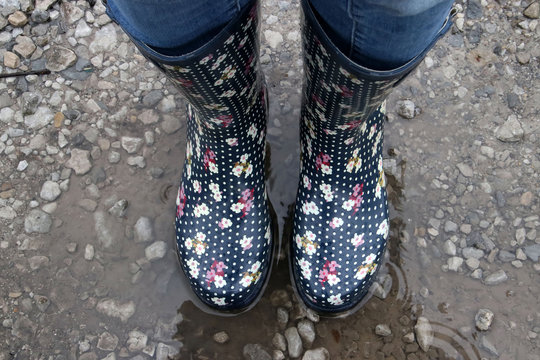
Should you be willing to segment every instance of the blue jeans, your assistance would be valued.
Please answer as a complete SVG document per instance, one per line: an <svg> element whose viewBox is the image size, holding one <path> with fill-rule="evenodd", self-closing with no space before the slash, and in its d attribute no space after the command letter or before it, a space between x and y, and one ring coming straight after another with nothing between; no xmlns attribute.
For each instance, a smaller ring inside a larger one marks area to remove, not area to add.
<svg viewBox="0 0 540 360"><path fill-rule="evenodd" d="M312 6L326 32L339 49L353 60L366 67L376 70L389 70L401 66L418 55L431 44L438 35L449 14L453 0L309 0ZM211 39L252 0L108 0L107 13L132 37L152 47L165 55L183 55L200 47Z"/></svg>

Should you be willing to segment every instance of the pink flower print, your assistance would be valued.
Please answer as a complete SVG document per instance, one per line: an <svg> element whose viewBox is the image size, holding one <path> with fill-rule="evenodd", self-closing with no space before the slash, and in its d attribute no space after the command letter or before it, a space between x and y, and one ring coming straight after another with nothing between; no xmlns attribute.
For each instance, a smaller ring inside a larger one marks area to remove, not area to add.
<svg viewBox="0 0 540 360"><path fill-rule="evenodd" d="M346 171L349 172L354 172L352 171L358 172L360 169L362 165L362 160L359 155L359 153L360 149L358 148L353 151L352 157L348 160L346 167Z"/></svg>
<svg viewBox="0 0 540 360"><path fill-rule="evenodd" d="M218 225L222 230L231 226L232 225L232 221L226 218L222 218L219 222Z"/></svg>
<svg viewBox="0 0 540 360"><path fill-rule="evenodd" d="M225 275L224 270L228 267L221 261L214 260L214 261L211 266L210 270L208 270L206 276L207 284L209 287L211 283L216 281L217 280L220 286L216 283L216 287L223 287L226 283L224 279L223 278Z"/></svg>
<svg viewBox="0 0 540 360"><path fill-rule="evenodd" d="M331 166L330 163L331 159L330 156L321 152L316 158L316 170L320 170L325 174L331 174L332 172Z"/></svg>
<svg viewBox="0 0 540 360"><path fill-rule="evenodd" d="M353 210L353 215L360 209L363 199L362 197L363 193L363 183L361 184L356 184L353 189L353 193L349 198L348 200L344 202L342 206L345 210L349 211Z"/></svg>
<svg viewBox="0 0 540 360"><path fill-rule="evenodd" d="M232 43L235 37L235 35L231 35L225 42L225 44L229 45L230 44Z"/></svg>
<svg viewBox="0 0 540 360"><path fill-rule="evenodd" d="M385 219L380 223L377 231L377 235L382 235L383 239L387 239L389 232L389 228L388 221Z"/></svg>
<svg viewBox="0 0 540 360"><path fill-rule="evenodd" d="M303 249L305 253L309 256L310 256L314 255L318 246L316 242L316 237L314 233L310 231L306 231L305 235L303 236L296 235L295 239L298 247Z"/></svg>
<svg viewBox="0 0 540 360"><path fill-rule="evenodd" d="M209 214L209 209L207 205L203 203L199 204L194 207L194 216L197 217L205 216Z"/></svg>
<svg viewBox="0 0 540 360"><path fill-rule="evenodd" d="M305 174L303 177L303 183L305 187L309 190L311 190L311 182L307 176Z"/></svg>
<svg viewBox="0 0 540 360"><path fill-rule="evenodd" d="M311 214L316 215L320 214L319 213L319 209L315 203L316 202L313 202L305 201L303 205L302 206L302 212L307 215Z"/></svg>
<svg viewBox="0 0 540 360"><path fill-rule="evenodd" d="M353 92L347 86L343 85L334 85L334 89L338 91L344 98L349 98L353 96Z"/></svg>
<svg viewBox="0 0 540 360"><path fill-rule="evenodd" d="M372 264L375 259L376 259L376 255L375 254L371 254L367 256L364 261L367 264Z"/></svg>
<svg viewBox="0 0 540 360"><path fill-rule="evenodd" d="M250 272L255 273L259 270L261 266L261 262L259 261L255 261L257 262L253 263L250 269Z"/></svg>
<svg viewBox="0 0 540 360"><path fill-rule="evenodd" d="M247 189L242 192L241 197L238 201L238 202L234 204L231 206L231 210L237 213L242 212L241 218L245 217L249 212L253 206L253 202L254 196L253 197L254 189Z"/></svg>
<svg viewBox="0 0 540 360"><path fill-rule="evenodd" d="M354 277L354 278L358 280L362 280L367 276L368 272L368 268L366 267L359 267Z"/></svg>
<svg viewBox="0 0 540 360"><path fill-rule="evenodd" d="M245 65L244 72L245 75L247 75L250 71L253 65L253 61L255 58L254 54L251 54L247 61Z"/></svg>
<svg viewBox="0 0 540 360"><path fill-rule="evenodd" d="M177 209L176 215L178 219L184 215L184 209L186 202L187 199L185 195L183 183L179 188L176 202L177 208Z"/></svg>
<svg viewBox="0 0 540 360"><path fill-rule="evenodd" d="M218 171L217 165L216 162L216 157L214 152L208 148L207 148L204 155L204 158L203 158L205 170L209 170L213 173L217 173Z"/></svg>
<svg viewBox="0 0 540 360"><path fill-rule="evenodd" d="M242 251L243 249L244 251L248 250L252 247L252 243L253 237L247 237L244 235L242 239L239 242L242 247Z"/></svg>
<svg viewBox="0 0 540 360"><path fill-rule="evenodd" d="M341 227L343 224L343 220L341 218L335 217L330 221L329 226L334 229Z"/></svg>
<svg viewBox="0 0 540 360"><path fill-rule="evenodd" d="M319 282L320 280L322 286L324 287L326 281L331 286L337 284L340 280L338 276L338 272L337 267L342 267L336 263L338 262L334 261L329 261L327 260L324 265L322 269L319 272Z"/></svg>
<svg viewBox="0 0 540 360"><path fill-rule="evenodd" d="M193 82L190 80L178 77L174 79L177 82L182 86L186 88L191 88L193 86Z"/></svg>
<svg viewBox="0 0 540 360"><path fill-rule="evenodd" d="M320 97L315 94L312 94L312 99L315 103L323 108L325 108L325 103Z"/></svg>
<svg viewBox="0 0 540 360"><path fill-rule="evenodd" d="M352 244L355 248L357 248L363 244L364 244L364 234L360 234L362 235L355 234L351 240L350 240Z"/></svg>
<svg viewBox="0 0 540 360"><path fill-rule="evenodd" d="M323 184L320 185L320 189L323 193L323 195L324 199L328 202L333 200L333 193L335 193L331 190L331 186L328 184L323 183Z"/></svg>
<svg viewBox="0 0 540 360"><path fill-rule="evenodd" d="M193 183L193 187L195 192L200 193L201 193L202 189L200 182L198 180L194 180Z"/></svg>
<svg viewBox="0 0 540 360"><path fill-rule="evenodd" d="M249 129L247 135L255 139L255 138L257 134L257 128L255 124L252 124Z"/></svg>
<svg viewBox="0 0 540 360"><path fill-rule="evenodd" d="M213 54L210 54L208 55L199 61L199 64L202 65L206 64L207 62L213 58Z"/></svg>
<svg viewBox="0 0 540 360"><path fill-rule="evenodd" d="M237 146L238 144L238 139L236 138L230 138L226 139L226 141L229 146Z"/></svg>
<svg viewBox="0 0 540 360"><path fill-rule="evenodd" d="M235 176L240 177L244 172L246 176L246 177L252 174L253 168L253 167L249 162L248 160L249 156L248 154L243 154L240 159L240 161L235 163L233 168L232 171Z"/></svg>

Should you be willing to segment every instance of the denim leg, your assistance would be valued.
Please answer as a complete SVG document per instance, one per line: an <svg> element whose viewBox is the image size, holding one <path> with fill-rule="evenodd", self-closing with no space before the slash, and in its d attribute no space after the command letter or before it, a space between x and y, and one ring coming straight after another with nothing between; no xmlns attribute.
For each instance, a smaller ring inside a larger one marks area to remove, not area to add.
<svg viewBox="0 0 540 360"><path fill-rule="evenodd" d="M356 62L366 67L376 70L389 70L399 67L423 52L437 37L451 10L453 0L338 0L331 1L325 0L310 0L311 5L317 14L322 26L335 44L343 53Z"/></svg>
<svg viewBox="0 0 540 360"><path fill-rule="evenodd" d="M169 55L175 55L184 54L195 50L208 42L231 20L240 13L241 9L248 4L250 0L199 0L195 1L189 0L107 0L107 13L115 21L132 37L150 46L159 51Z"/></svg>

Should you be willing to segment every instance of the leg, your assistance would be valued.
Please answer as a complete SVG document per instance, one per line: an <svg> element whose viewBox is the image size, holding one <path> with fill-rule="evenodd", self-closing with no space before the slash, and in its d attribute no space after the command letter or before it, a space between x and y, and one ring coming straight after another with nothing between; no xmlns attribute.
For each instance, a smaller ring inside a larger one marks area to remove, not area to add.
<svg viewBox="0 0 540 360"><path fill-rule="evenodd" d="M395 85L415 68L432 45L449 28L449 22L440 21L440 28L428 39L423 39L427 44L417 44L418 52L397 56L387 49L390 44L383 47L371 46L370 54L361 49L356 51L356 42L346 42L344 36L338 37L339 32L328 30L328 24L321 22L322 12L319 16L307 0L302 0L305 79L304 83L301 119L301 173L296 202L293 237L291 244L292 278L299 296L307 306L321 313L334 316L348 313L359 308L373 281L382 261L389 232L388 212L384 174L382 166L382 147L384 110L383 101ZM353 40L358 32L351 24L348 35ZM383 63L378 57L391 57L391 64Z"/></svg>
<svg viewBox="0 0 540 360"><path fill-rule="evenodd" d="M259 68L259 6L256 0L251 0L229 22L212 30L211 40L205 43L192 44L209 35L201 29L188 42L195 50L186 50L185 45L172 41L168 43L162 33L152 35L152 30L146 34L150 41L144 41L128 33L141 52L166 74L188 101L187 112L187 145L181 184L178 192L176 212L176 237L177 253L184 273L198 299L212 308L225 312L237 313L251 308L260 297L268 280L273 256L273 234L276 234L271 216L271 207L267 198L264 171L267 106L264 80ZM165 26L182 32L183 25L175 21ZM178 55L173 55L158 46L172 45ZM154 35L162 37L161 41L152 41ZM111 4L109 0L109 13L114 12Z"/></svg>

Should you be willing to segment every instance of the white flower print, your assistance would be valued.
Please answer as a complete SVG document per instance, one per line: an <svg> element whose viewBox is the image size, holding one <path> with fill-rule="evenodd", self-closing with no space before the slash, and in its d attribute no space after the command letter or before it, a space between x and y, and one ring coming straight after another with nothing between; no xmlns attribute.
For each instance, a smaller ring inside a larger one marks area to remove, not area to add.
<svg viewBox="0 0 540 360"><path fill-rule="evenodd" d="M203 203L202 204L196 205L194 209L194 213L195 217L199 217L201 216L208 215L209 213L209 209L207 205Z"/></svg>
<svg viewBox="0 0 540 360"><path fill-rule="evenodd" d="M222 218L218 224L218 226L222 229L224 229L230 227L232 225L232 221L231 220L226 218Z"/></svg>
<svg viewBox="0 0 540 360"><path fill-rule="evenodd" d="M333 200L333 193L331 192L327 193L325 193L324 196L325 201L330 202Z"/></svg>
<svg viewBox="0 0 540 360"><path fill-rule="evenodd" d="M310 280L311 278L312 270L308 268L303 268L302 271L302 275L306 280Z"/></svg>
<svg viewBox="0 0 540 360"><path fill-rule="evenodd" d="M210 54L199 61L199 64L203 65L207 63L208 61L212 59L213 55L214 54Z"/></svg>
<svg viewBox="0 0 540 360"><path fill-rule="evenodd" d="M359 234L361 235L355 234L351 240L350 240L353 246L356 248L364 243L364 234Z"/></svg>
<svg viewBox="0 0 540 360"><path fill-rule="evenodd" d="M226 284L226 282L222 276L218 275L216 275L214 279L214 284L216 287L217 288L221 288L225 286Z"/></svg>
<svg viewBox="0 0 540 360"><path fill-rule="evenodd" d="M341 227L343 224L344 223L342 219L337 217L334 217L331 221L329 225L330 225L333 229Z"/></svg>
<svg viewBox="0 0 540 360"><path fill-rule="evenodd" d="M243 169L239 164L238 166L234 166L232 170L233 175L236 175L234 176L240 177L242 175Z"/></svg>
<svg viewBox="0 0 540 360"><path fill-rule="evenodd" d="M259 261L255 261L257 262L253 263L250 269L251 274L252 273L256 273L259 270L261 266L261 262Z"/></svg>
<svg viewBox="0 0 540 360"><path fill-rule="evenodd" d="M217 193L213 193L213 197L216 202L220 202L222 199L222 193L220 192L215 192Z"/></svg>
<svg viewBox="0 0 540 360"><path fill-rule="evenodd" d="M354 142L355 138L353 137L351 137L347 139L343 142L347 145L351 145Z"/></svg>
<svg viewBox="0 0 540 360"><path fill-rule="evenodd" d="M389 230L388 221L385 219L380 223L377 231L377 235L382 235L383 239L386 239L388 236Z"/></svg>
<svg viewBox="0 0 540 360"><path fill-rule="evenodd" d="M199 256L204 254L205 253L205 249L206 247L202 244L197 244L195 248L195 251L198 256L199 254Z"/></svg>
<svg viewBox="0 0 540 360"><path fill-rule="evenodd" d="M323 183L320 185L320 189L323 193L327 193L332 191L331 189L331 185Z"/></svg>
<svg viewBox="0 0 540 360"><path fill-rule="evenodd" d="M251 248L252 247L252 243L253 237L247 237L244 235L242 239L239 242L242 247L243 250L247 250Z"/></svg>
<svg viewBox="0 0 540 360"><path fill-rule="evenodd" d="M321 171L325 174L332 174L332 170L330 166L325 164L322 164L321 167Z"/></svg>
<svg viewBox="0 0 540 360"><path fill-rule="evenodd" d="M371 265L376 258L376 255L375 254L371 254L369 255L365 258L364 263L369 265L370 263Z"/></svg>
<svg viewBox="0 0 540 360"><path fill-rule="evenodd" d="M249 129L248 132L248 136L252 137L254 139L257 134L257 128L255 124L252 124Z"/></svg>
<svg viewBox="0 0 540 360"><path fill-rule="evenodd" d="M354 277L354 278L358 280L362 280L367 276L368 272L368 268L366 267L360 267L356 273Z"/></svg>
<svg viewBox="0 0 540 360"><path fill-rule="evenodd" d="M252 174L253 168L252 164L249 164L245 171L246 176L248 176Z"/></svg>
<svg viewBox="0 0 540 360"><path fill-rule="evenodd" d="M338 284L340 281L339 277L337 275L333 274L329 274L327 278L328 284L331 286Z"/></svg>
<svg viewBox="0 0 540 360"><path fill-rule="evenodd" d="M186 263L187 267L191 269L198 268L199 264L200 263L193 258L190 258Z"/></svg>
<svg viewBox="0 0 540 360"><path fill-rule="evenodd" d="M231 210L236 213L237 213L241 212L244 207L244 204L237 202L239 203L236 203L231 206Z"/></svg>
<svg viewBox="0 0 540 360"><path fill-rule="evenodd" d="M307 176L305 174L303 177L303 181L304 187L306 187L309 191L311 188L311 182Z"/></svg>
<svg viewBox="0 0 540 360"><path fill-rule="evenodd" d="M209 162L208 166L209 170L213 173L217 173L218 172L218 168L216 164L212 162Z"/></svg>
<svg viewBox="0 0 540 360"><path fill-rule="evenodd" d="M237 92L233 90L229 90L224 92L218 97L231 97L235 95L236 93Z"/></svg>
<svg viewBox="0 0 540 360"><path fill-rule="evenodd" d="M211 299L213 303L219 306L223 306L227 303L225 303L225 298L221 298L215 297Z"/></svg>
<svg viewBox="0 0 540 360"><path fill-rule="evenodd" d="M339 305L343 304L343 300L341 298L341 294L336 294L338 295L331 295L328 299L327 301L331 304L336 306Z"/></svg>
<svg viewBox="0 0 540 360"><path fill-rule="evenodd" d="M302 246L302 238L301 236L297 234L295 237L295 240L297 247L301 248Z"/></svg>
<svg viewBox="0 0 540 360"><path fill-rule="evenodd" d="M226 45L227 43L227 45L232 43L235 37L235 35L231 35L225 42Z"/></svg>
<svg viewBox="0 0 540 360"><path fill-rule="evenodd" d="M193 278L197 278L199 274L199 269L197 268L193 268L189 270L190 276Z"/></svg>
<svg viewBox="0 0 540 360"><path fill-rule="evenodd" d="M375 191L375 197L377 198L381 198L382 188L380 184L378 183L377 183Z"/></svg>
<svg viewBox="0 0 540 360"><path fill-rule="evenodd" d="M206 235L204 233L198 232L196 236L196 239L199 241L204 241L206 239Z"/></svg>
<svg viewBox="0 0 540 360"><path fill-rule="evenodd" d="M345 211L350 211L352 210L355 203L355 201L353 200L346 200L342 205L343 209L347 210Z"/></svg>
<svg viewBox="0 0 540 360"><path fill-rule="evenodd" d="M219 190L219 185L212 182L209 185L209 189L213 192L218 192Z"/></svg>
<svg viewBox="0 0 540 360"><path fill-rule="evenodd" d="M375 124L371 126L369 136L368 134L368 139L373 139L371 138L375 135L377 128L376 124Z"/></svg>
<svg viewBox="0 0 540 360"><path fill-rule="evenodd" d="M366 132L367 128L367 123L365 122L363 122L360 127L360 131L362 135L363 134Z"/></svg>
<svg viewBox="0 0 540 360"><path fill-rule="evenodd" d="M310 256L315 254L316 250L316 246L312 243L308 244L306 244L305 248L306 254Z"/></svg>
<svg viewBox="0 0 540 360"><path fill-rule="evenodd" d="M319 209L315 203L316 202L312 202L306 201L302 206L302 212L307 215L311 214L316 215L320 214L319 213Z"/></svg>
<svg viewBox="0 0 540 360"><path fill-rule="evenodd" d="M184 243L185 247L189 249L191 248L193 244L192 239L188 238L184 241Z"/></svg>
<svg viewBox="0 0 540 360"><path fill-rule="evenodd" d="M195 192L200 193L201 193L202 189L202 188L199 181L198 180L194 180L193 183L193 187Z"/></svg>
<svg viewBox="0 0 540 360"><path fill-rule="evenodd" d="M247 274L245 274L241 280L240 283L242 286L247 287L252 283L253 277L251 275Z"/></svg>
<svg viewBox="0 0 540 360"><path fill-rule="evenodd" d="M229 146L237 146L238 144L238 139L236 138L230 138L226 139L226 141Z"/></svg>

